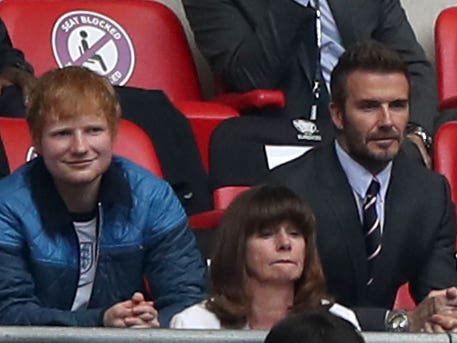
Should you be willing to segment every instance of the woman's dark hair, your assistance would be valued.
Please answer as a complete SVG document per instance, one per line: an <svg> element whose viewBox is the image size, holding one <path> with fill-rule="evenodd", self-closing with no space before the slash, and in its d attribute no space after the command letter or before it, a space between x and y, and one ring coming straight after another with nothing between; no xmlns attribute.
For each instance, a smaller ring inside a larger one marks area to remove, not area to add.
<svg viewBox="0 0 457 343"><path fill-rule="evenodd" d="M246 324L246 320L251 304L250 297L245 287L247 275L246 270L246 242L248 238L265 228L277 225L284 221L290 221L301 233L305 240L305 253L304 270L302 276L296 281L294 301L291 311L298 311L307 308L319 307L321 299L325 297L325 281L316 245L316 228L315 219L310 207L291 190L282 186L261 185L251 188L238 196L227 209L218 229L218 237L211 263L211 276L213 295L208 301L206 307L220 319L222 327L233 328L239 328Z"/></svg>

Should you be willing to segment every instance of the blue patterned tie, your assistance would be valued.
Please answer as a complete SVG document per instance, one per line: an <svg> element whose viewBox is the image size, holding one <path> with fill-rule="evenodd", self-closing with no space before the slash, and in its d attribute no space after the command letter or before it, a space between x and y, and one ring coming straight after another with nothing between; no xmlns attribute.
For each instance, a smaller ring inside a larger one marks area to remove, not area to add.
<svg viewBox="0 0 457 343"><path fill-rule="evenodd" d="M368 262L368 278L367 285L370 285L373 281L373 267L375 259L380 253L382 247L381 242L381 232L380 219L378 216L376 209L376 204L380 186L379 182L373 179L366 193L366 199L363 208L363 228L365 236L366 254Z"/></svg>

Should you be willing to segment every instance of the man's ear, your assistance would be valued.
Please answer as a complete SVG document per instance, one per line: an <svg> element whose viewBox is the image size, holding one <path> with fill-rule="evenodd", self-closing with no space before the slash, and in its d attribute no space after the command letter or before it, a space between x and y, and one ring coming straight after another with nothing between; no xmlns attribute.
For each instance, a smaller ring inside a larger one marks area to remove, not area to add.
<svg viewBox="0 0 457 343"><path fill-rule="evenodd" d="M329 110L331 117L333 123L338 130L342 130L344 126L343 117L343 113L344 109L340 108L336 103L332 102L330 102L329 106Z"/></svg>

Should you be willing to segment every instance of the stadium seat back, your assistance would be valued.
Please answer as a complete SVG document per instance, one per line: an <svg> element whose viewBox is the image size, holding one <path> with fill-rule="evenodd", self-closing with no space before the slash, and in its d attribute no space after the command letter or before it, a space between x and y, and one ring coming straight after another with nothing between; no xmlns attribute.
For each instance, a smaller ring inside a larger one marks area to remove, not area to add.
<svg viewBox="0 0 457 343"><path fill-rule="evenodd" d="M452 199L455 205L457 205L457 121L452 121L444 124L439 128L435 136L434 149L434 170L439 173L444 175L447 179L450 185Z"/></svg>
<svg viewBox="0 0 457 343"><path fill-rule="evenodd" d="M435 60L437 72L437 78L439 102L439 106L440 110L444 110L452 108L457 108L457 7L450 7L443 10L437 18L435 25Z"/></svg>
<svg viewBox="0 0 457 343"><path fill-rule="evenodd" d="M0 2L0 16L6 25L14 46L23 51L27 59L34 67L37 75L54 68L70 65L82 65L107 77L114 84L150 89L162 89L173 100L198 100L202 97L194 63L181 23L171 10L163 4L148 0L5 0Z"/></svg>

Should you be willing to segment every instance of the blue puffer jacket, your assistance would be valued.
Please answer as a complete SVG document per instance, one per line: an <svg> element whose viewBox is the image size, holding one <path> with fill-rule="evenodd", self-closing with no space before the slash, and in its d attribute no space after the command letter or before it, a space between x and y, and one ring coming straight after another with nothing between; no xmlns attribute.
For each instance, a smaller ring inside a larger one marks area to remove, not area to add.
<svg viewBox="0 0 457 343"><path fill-rule="evenodd" d="M133 292L144 289L144 279L149 281L151 288L150 296L159 312L159 318L162 326L167 326L171 316L204 297L205 285L205 267L192 232L188 229L186 215L169 185L138 166L122 158L114 157L110 167L102 179L99 197L99 206L102 222L99 244L99 258L94 285L88 309L70 311L77 288L79 273L79 245L70 216L62 200L56 191L51 177L39 157L0 182L0 324L41 325L101 326L104 311L115 303L129 299Z"/></svg>

